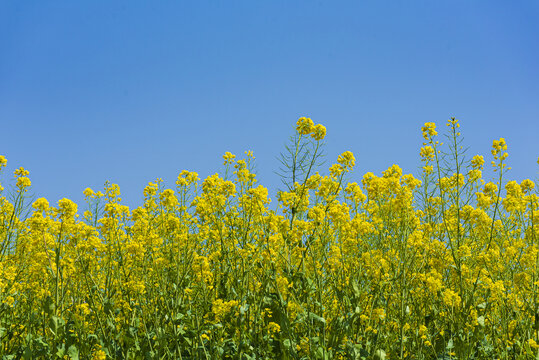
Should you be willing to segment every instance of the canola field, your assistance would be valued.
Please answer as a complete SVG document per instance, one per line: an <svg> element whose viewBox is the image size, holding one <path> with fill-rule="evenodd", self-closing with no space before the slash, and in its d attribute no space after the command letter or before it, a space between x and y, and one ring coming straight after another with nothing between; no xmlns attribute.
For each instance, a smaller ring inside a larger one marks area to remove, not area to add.
<svg viewBox="0 0 539 360"><path fill-rule="evenodd" d="M423 170L416 176L406 174L395 164L381 174L365 173L360 183L348 182L356 161L351 151L344 152L329 169L319 167L326 129L308 118L300 118L282 159L283 190L271 202L267 188L258 183L253 171L254 155L249 150L241 159L227 152L224 156L224 172L201 180L196 172L182 171L171 189L159 179L146 185L143 204L133 210L122 204L118 185L107 183L102 191L84 190L87 204L81 207L66 198L52 205L45 198L29 199L31 183L27 169L16 169L14 182L0 187L0 356L4 359L441 359L539 359L539 197L534 182L508 180L507 147L504 139L495 140L488 158L463 154L458 120L451 118L444 127L444 144L434 122L421 128L425 143L419 147ZM482 172L486 166L495 168L495 179L483 181ZM0 171L8 161L0 155Z"/></svg>

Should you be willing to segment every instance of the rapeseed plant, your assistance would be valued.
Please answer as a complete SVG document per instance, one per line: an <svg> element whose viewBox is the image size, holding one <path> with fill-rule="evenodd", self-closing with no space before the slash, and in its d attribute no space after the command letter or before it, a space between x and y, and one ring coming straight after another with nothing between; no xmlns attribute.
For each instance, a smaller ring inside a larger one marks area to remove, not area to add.
<svg viewBox="0 0 539 360"><path fill-rule="evenodd" d="M78 205L62 198L55 207L42 197L29 204L30 179L28 169L16 169L13 193L5 195L0 185L0 355L4 358L138 359L143 358L212 359L534 359L539 358L539 193L533 181L506 181L508 148L505 139L494 140L491 153L496 179L483 180L484 156L464 157L459 120L452 118L447 121L446 146L439 140L436 123L426 123L421 129L424 141L419 153L423 168L418 179L394 164L379 176L368 171L359 182L347 181L357 162L354 153L345 150L323 174L322 163L326 127L302 116L281 160L280 174L285 187L272 203L267 188L257 182L252 151L246 151L242 159L227 151L224 155L224 171L200 180L197 172L181 171L172 190L159 178L145 186L143 204L133 210L122 204L119 185L106 183L103 192L85 188L86 207L80 218ZM7 159L0 155L0 172L6 167Z"/></svg>

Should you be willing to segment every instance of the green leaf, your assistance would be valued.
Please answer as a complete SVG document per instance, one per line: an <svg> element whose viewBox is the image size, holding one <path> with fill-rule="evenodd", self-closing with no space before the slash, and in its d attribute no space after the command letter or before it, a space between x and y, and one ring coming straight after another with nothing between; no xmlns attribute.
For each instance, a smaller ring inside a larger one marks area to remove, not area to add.
<svg viewBox="0 0 539 360"><path fill-rule="evenodd" d="M31 346L27 346L24 351L23 355L23 359L28 360L32 359L32 351L30 347Z"/></svg>
<svg viewBox="0 0 539 360"><path fill-rule="evenodd" d="M61 319L57 316L52 316L49 321L49 326L51 331L56 335L57 335L59 327L62 325L62 319Z"/></svg>
<svg viewBox="0 0 539 360"><path fill-rule="evenodd" d="M67 353L70 357L73 360L79 360L79 351L75 345L72 345L68 348Z"/></svg>
<svg viewBox="0 0 539 360"><path fill-rule="evenodd" d="M249 305L247 304L243 304L245 305L242 305L239 309L241 315L244 315L247 311L249 307Z"/></svg>
<svg viewBox="0 0 539 360"><path fill-rule="evenodd" d="M384 350L378 349L380 350L376 350L374 354L374 359L377 360L385 360L386 358L386 354Z"/></svg>
<svg viewBox="0 0 539 360"><path fill-rule="evenodd" d="M480 315L477 319L478 324L482 327L486 326L485 325L485 319L483 315L481 317Z"/></svg>
<svg viewBox="0 0 539 360"><path fill-rule="evenodd" d="M485 309L487 305L486 302L484 302L482 303L477 305L477 308L480 309Z"/></svg>
<svg viewBox="0 0 539 360"><path fill-rule="evenodd" d="M357 281L354 279L352 283L352 287L353 287L354 294L356 297L360 297L360 291Z"/></svg>
<svg viewBox="0 0 539 360"><path fill-rule="evenodd" d="M286 339L283 341L283 345L286 349L290 349L291 345L291 343L290 339Z"/></svg>
<svg viewBox="0 0 539 360"><path fill-rule="evenodd" d="M316 350L314 356L315 354L315 359L323 359L327 358L328 354L326 350L325 352L324 349L322 346L319 346ZM325 353L325 358L324 356Z"/></svg>
<svg viewBox="0 0 539 360"><path fill-rule="evenodd" d="M43 304L43 310L46 314L51 315L54 313L55 309L55 305L50 296L47 296Z"/></svg>
<svg viewBox="0 0 539 360"><path fill-rule="evenodd" d="M309 314L309 318L312 320L314 320L324 324L326 323L326 320L324 318L317 315L311 312Z"/></svg>

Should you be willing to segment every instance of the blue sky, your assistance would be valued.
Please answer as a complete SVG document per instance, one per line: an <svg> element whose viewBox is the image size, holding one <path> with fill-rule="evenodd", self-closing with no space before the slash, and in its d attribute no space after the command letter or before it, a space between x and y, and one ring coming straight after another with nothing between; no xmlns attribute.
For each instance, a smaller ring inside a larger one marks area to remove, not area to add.
<svg viewBox="0 0 539 360"><path fill-rule="evenodd" d="M539 1L281 1L1 1L0 6L0 153L8 157L8 172L21 165L30 170L34 194L54 202L65 196L82 204L84 187L101 188L106 179L119 184L127 205L141 205L143 186L160 176L171 188L178 173L183 169L199 172L202 178L222 170L222 153L252 150L257 158L259 180L274 194L281 181L273 172L279 166L277 159L300 116L307 116L327 127L328 167L343 150L355 152L357 164L352 180L359 181L366 171L378 173L397 162L408 173L418 173L422 123L434 121L442 128L449 117L458 117L470 156L483 153L488 161L493 138L505 137L509 146L512 179L537 178L539 145ZM4 185L10 176L7 171L2 178Z"/></svg>

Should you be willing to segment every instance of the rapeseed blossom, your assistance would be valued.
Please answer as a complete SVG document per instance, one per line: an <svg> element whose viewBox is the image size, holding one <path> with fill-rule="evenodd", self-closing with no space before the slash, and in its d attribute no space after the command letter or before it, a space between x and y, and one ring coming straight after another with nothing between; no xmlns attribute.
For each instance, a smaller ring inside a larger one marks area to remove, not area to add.
<svg viewBox="0 0 539 360"><path fill-rule="evenodd" d="M437 135L436 126L436 124L432 122L427 122L429 123L425 123L421 130L422 130L423 136L425 140L428 140L433 137Z"/></svg>
<svg viewBox="0 0 539 360"><path fill-rule="evenodd" d="M323 140L325 138L326 134L326 129L323 125L319 124L318 124L314 126L311 133L311 137L317 141Z"/></svg>
<svg viewBox="0 0 539 360"><path fill-rule="evenodd" d="M307 135L312 133L314 129L314 124L313 122L310 118L302 117L298 119L296 129L297 132L302 135Z"/></svg>
<svg viewBox="0 0 539 360"><path fill-rule="evenodd" d="M467 160L455 145L461 141L460 122L452 117L447 123L449 151L437 139L436 123L426 123L421 129L425 143L418 149L423 171L416 177L394 164L380 174L369 172L353 180L356 155L344 150L326 169L318 166L327 128L304 116L297 121L285 187L274 199L256 177L253 151L247 150L242 158L227 151L223 157L224 171L201 179L197 173L182 169L171 189L159 178L144 187L142 205L132 209L122 204L120 186L107 182L101 192L85 188L85 207L63 197L56 205L41 197L29 202L30 172L21 167L14 171L14 194L0 194L0 355L36 358L70 357L97 359L120 358L235 358L240 353L251 358L459 358L535 358L538 350L539 268L539 196L534 180L506 180L508 147L504 137L494 141L491 152L497 178L483 179L484 156L476 155ZM0 170L6 166L7 159L0 155Z"/></svg>

